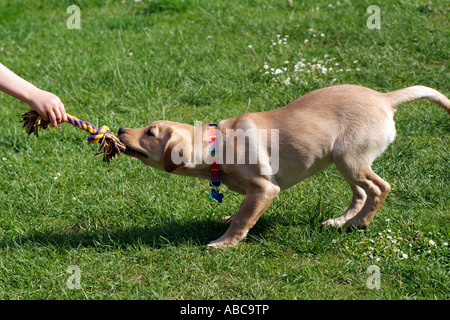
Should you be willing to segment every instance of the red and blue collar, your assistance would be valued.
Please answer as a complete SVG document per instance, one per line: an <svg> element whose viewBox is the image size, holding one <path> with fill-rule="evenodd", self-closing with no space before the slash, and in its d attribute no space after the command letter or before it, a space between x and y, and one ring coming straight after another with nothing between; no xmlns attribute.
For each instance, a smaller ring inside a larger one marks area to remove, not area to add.
<svg viewBox="0 0 450 320"><path fill-rule="evenodd" d="M218 153L217 130L217 123L209 123L208 129L209 135L210 162L210 167L211 177L210 186L212 187L210 197L212 199L216 199L220 203L222 202L223 194L219 193L218 188L222 185L222 180L220 176L219 162Z"/></svg>

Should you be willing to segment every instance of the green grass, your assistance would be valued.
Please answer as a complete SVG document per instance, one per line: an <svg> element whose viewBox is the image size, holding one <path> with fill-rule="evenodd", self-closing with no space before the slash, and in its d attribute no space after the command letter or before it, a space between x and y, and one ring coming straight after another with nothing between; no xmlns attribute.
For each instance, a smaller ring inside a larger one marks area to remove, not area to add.
<svg viewBox="0 0 450 320"><path fill-rule="evenodd" d="M333 167L281 193L237 249L207 253L204 245L220 236L227 228L219 222L222 216L235 214L243 197L224 189L225 197L223 205L210 201L208 182L171 175L144 166L135 158L121 157L107 165L93 155L97 147L86 144L87 133L63 123L62 131L46 130L37 138L26 136L18 120L28 106L0 93L0 299L450 299L449 236L449 117L443 110L425 100L400 107L396 115L397 139L374 164L373 169L392 185L392 191L367 231L350 233L322 227L321 222L344 211L352 196L349 187ZM69 113L97 125L107 124L113 131L121 127L140 127L158 118L188 123L217 121L249 112L275 109L310 91L333 84L361 84L383 92L419 84L430 86L449 96L449 48L448 1L432 1L429 9L421 9L422 1L383 1L381 5L381 30L369 30L366 26L368 1L292 1L236 1L187 0L121 1L0 1L0 61L27 80L60 96ZM81 7L81 30L66 29L67 7L73 3ZM69 265L80 266L82 290L69 290L66 284ZM367 268L373 264L381 268L381 289L367 288ZM325 74L309 67L319 61L328 68ZM304 58L304 72L294 72L294 65ZM286 67L286 71L274 77L269 70ZM286 44L271 44L287 35ZM289 85L282 83L290 76Z"/></svg>

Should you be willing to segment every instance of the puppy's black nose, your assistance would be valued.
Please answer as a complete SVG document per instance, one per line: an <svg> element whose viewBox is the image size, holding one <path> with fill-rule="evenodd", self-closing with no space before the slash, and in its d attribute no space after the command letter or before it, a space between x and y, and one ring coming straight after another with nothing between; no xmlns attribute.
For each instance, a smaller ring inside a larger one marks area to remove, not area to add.
<svg viewBox="0 0 450 320"><path fill-rule="evenodd" d="M123 128L119 128L118 132L118 136L119 135L123 134L127 131Z"/></svg>

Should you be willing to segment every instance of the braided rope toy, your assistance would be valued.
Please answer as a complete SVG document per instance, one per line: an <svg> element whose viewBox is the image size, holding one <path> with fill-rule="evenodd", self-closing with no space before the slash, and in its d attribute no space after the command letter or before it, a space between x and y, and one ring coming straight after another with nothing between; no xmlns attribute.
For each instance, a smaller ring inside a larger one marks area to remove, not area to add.
<svg viewBox="0 0 450 320"><path fill-rule="evenodd" d="M87 138L89 143L100 143L100 147L96 153L96 155L103 153L103 161L109 163L112 158L117 154L120 156L122 152L126 150L126 146L122 143L116 135L112 133L106 125L102 126L98 129L90 123L83 121L72 115L66 114L68 119L67 122L78 128L88 131L91 135ZM32 132L38 138L38 127L42 127L43 129L47 129L50 122L43 119L35 110L31 109L22 115L23 126L28 134L29 136Z"/></svg>

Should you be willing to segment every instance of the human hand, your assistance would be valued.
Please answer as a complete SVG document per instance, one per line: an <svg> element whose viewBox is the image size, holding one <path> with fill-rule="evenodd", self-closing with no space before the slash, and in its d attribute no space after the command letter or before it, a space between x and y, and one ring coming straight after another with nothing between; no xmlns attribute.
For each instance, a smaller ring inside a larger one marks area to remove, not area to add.
<svg viewBox="0 0 450 320"><path fill-rule="evenodd" d="M36 88L35 92L31 94L29 99L28 104L41 115L44 120L50 121L50 125L56 128L59 123L67 121L67 117L66 112L64 106L59 97L50 92L49 92Z"/></svg>

